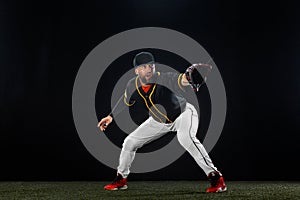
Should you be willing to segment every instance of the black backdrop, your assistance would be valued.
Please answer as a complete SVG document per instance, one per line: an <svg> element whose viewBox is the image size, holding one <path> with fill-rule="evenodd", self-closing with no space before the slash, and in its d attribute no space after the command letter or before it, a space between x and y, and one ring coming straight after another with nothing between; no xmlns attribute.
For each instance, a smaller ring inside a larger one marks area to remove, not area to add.
<svg viewBox="0 0 300 200"><path fill-rule="evenodd" d="M297 171L300 167L297 162L299 158L300 84L299 78L300 26L296 3L291 1L281 1L277 3L269 3L249 1L186 1L176 0L154 1L118 1L109 3L102 1L14 1L0 1L0 161L1 165L0 180L111 180L115 175L115 171L98 162L85 148L78 136L73 122L72 111L72 90L76 74L83 60L93 48L104 40L117 33L134 28L151 26L170 28L181 32L191 37L201 44L213 58L222 75L227 93L228 107L226 122L221 136L217 144L210 153L212 159L228 180L300 180ZM197 180L206 178L189 155L185 153L182 157L168 167L155 172L130 175L131 180L159 180L182 179ZM110 100L97 98L97 104L106 103ZM175 65L175 61L165 61Z"/></svg>

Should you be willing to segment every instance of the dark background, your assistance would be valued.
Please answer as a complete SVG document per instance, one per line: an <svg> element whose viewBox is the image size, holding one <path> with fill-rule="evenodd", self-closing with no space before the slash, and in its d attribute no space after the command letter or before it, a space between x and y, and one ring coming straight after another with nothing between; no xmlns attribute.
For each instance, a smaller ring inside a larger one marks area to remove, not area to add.
<svg viewBox="0 0 300 200"><path fill-rule="evenodd" d="M72 91L75 78L80 65L92 49L106 39L120 32L134 28L151 26L168 28L182 32L199 42L213 58L223 78L227 94L228 108L226 122L220 139L210 154L215 164L222 172L227 180L300 180L299 170L299 147L300 97L299 60L300 44L299 37L300 29L297 1L283 1L268 3L264 1L185 1L181 0L149 1L128 0L107 2L101 1L0 1L0 173L0 180L112 180L115 175L115 170L108 168L95 159L85 148L78 136L73 122L72 111ZM156 172L130 175L130 180L168 180L179 179L196 180L205 179L205 175L186 152L182 157L171 165ZM173 60L164 59L171 64L181 67ZM107 103L108 99L98 100L96 104ZM114 70L112 77L123 75ZM130 63L129 56L124 61Z"/></svg>

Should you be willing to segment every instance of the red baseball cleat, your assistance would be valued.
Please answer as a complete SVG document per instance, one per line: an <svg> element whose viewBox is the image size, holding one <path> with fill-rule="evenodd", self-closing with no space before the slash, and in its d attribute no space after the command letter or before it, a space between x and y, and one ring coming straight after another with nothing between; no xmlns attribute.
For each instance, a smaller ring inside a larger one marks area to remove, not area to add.
<svg viewBox="0 0 300 200"><path fill-rule="evenodd" d="M105 186L104 189L107 190L126 190L128 188L127 183L127 179L122 177L122 175L121 174L117 174L117 176L112 183Z"/></svg>
<svg viewBox="0 0 300 200"><path fill-rule="evenodd" d="M223 177L217 172L211 172L208 176L208 178L211 184L211 187L207 188L206 191L207 193L211 193L224 192L228 189L227 188L224 181Z"/></svg>

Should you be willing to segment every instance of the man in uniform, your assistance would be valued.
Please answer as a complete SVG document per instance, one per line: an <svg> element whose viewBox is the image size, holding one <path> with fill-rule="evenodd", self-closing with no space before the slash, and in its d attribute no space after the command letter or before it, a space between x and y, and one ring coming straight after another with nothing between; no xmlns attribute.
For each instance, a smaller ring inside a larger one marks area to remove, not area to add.
<svg viewBox="0 0 300 200"><path fill-rule="evenodd" d="M133 62L136 76L128 82L125 92L122 98L124 98L124 103L118 103L109 115L101 119L98 125L101 131L104 131L112 121L114 116L121 112L124 106L129 106L130 113L134 113L136 123L140 124L138 128L128 135L124 141L119 160L119 165L117 169L117 175L114 181L103 188L106 190L112 190L127 189L127 178L130 172L130 167L135 155L137 149L150 142L159 138L168 132L176 130L179 143L187 150L206 174L211 184L211 186L205 190L209 193L218 192L223 192L227 190L222 174L214 165L204 147L196 137L199 121L197 112L193 105L187 102L184 96L185 87L191 85L196 92L202 84L205 83L206 77L202 78L197 69L204 68L212 69L209 64L194 64L187 69L185 73L175 73L171 72L165 73L156 72L154 56L148 52L140 52L134 58ZM163 106L164 110L160 109L157 104Z"/></svg>

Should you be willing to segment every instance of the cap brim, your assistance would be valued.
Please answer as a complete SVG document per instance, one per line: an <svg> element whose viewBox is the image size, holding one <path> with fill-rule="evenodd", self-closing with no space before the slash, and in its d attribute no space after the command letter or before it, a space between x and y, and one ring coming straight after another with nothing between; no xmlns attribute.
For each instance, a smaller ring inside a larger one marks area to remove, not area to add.
<svg viewBox="0 0 300 200"><path fill-rule="evenodd" d="M142 64L139 65L134 67L135 68L148 64L158 64L160 63L153 61L155 62L150 62Z"/></svg>

